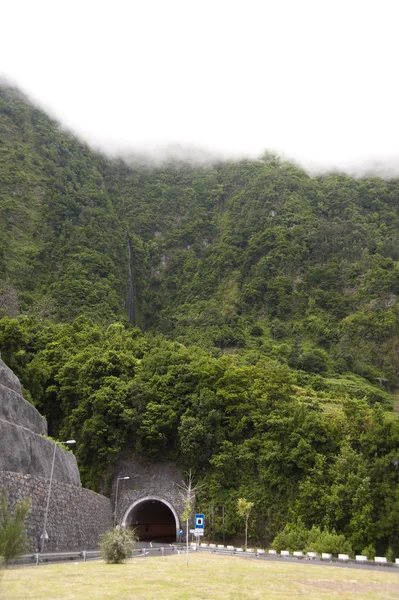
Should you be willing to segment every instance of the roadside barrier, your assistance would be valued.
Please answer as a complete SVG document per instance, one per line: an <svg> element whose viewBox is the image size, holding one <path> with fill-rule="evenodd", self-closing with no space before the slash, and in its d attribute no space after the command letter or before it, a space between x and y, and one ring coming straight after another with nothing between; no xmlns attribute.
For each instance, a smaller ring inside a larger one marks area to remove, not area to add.
<svg viewBox="0 0 399 600"><path fill-rule="evenodd" d="M342 553L335 557L330 553L323 553L320 555L315 552L306 552L305 554L301 551L295 551L291 554L290 550L282 550L279 552L273 549L269 549L266 551L262 549L255 549L249 548L245 551L243 547L225 546L213 544L201 543L197 545L195 544L197 551L221 554L228 554L238 556L268 559L267 558L299 560L315 560L328 561L331 563L343 563L377 565L391 567L399 567L399 558L395 558L395 562L390 563L386 557L375 557L374 560L369 560L365 555L355 555L354 560L347 554Z"/></svg>
<svg viewBox="0 0 399 600"><path fill-rule="evenodd" d="M81 560L86 563L89 560L97 560L101 558L101 552L98 550L78 551L51 553L32 553L20 556L10 562L11 565L30 565L34 564L38 566L41 564L47 564L53 562L62 562L77 561ZM133 548L131 558L144 557L150 555L157 555L164 556L165 550L181 553L186 547L178 544L166 547ZM190 548L191 550L195 550L194 548Z"/></svg>
<svg viewBox="0 0 399 600"><path fill-rule="evenodd" d="M388 562L386 557L376 557L371 561L364 555L356 555L352 560L348 554L338 554L337 558L333 557L331 553L323 553L319 555L315 552L309 552L305 554L301 551L295 551L291 554L288 550L277 551L273 549L266 550L249 548L245 551L242 547L226 546L220 544L190 543L189 552L206 552L214 554L264 559L309 560L318 560L339 563L343 562L361 565L371 565L393 567L399 567L399 558L395 558L395 562ZM34 553L23 555L10 562L14 565L33 565L47 564L53 562L84 561L101 559L101 554L99 550L50 553ZM137 558L149 556L165 556L165 553L173 553L182 554L186 552L186 544L172 544L167 546L134 548L132 552L132 558Z"/></svg>

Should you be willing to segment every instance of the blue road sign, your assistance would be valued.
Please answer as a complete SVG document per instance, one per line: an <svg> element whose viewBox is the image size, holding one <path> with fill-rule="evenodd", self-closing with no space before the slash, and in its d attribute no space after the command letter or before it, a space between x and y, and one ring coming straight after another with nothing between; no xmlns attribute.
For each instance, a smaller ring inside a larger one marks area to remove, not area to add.
<svg viewBox="0 0 399 600"><path fill-rule="evenodd" d="M204 525L205 521L204 514L195 514L195 519L194 523L195 525L195 529L204 529Z"/></svg>

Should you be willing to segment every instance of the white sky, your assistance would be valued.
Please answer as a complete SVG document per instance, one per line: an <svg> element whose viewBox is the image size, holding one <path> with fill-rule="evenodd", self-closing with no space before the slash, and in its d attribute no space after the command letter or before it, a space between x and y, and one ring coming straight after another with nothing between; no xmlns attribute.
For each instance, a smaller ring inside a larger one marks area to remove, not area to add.
<svg viewBox="0 0 399 600"><path fill-rule="evenodd" d="M187 144L230 153L259 155L265 148L280 151L306 165L343 166L373 161L399 163L399 0L143 0L68 0L3 0L0 15L0 72L67 125L89 141L108 149L155 148L170 143Z"/></svg>

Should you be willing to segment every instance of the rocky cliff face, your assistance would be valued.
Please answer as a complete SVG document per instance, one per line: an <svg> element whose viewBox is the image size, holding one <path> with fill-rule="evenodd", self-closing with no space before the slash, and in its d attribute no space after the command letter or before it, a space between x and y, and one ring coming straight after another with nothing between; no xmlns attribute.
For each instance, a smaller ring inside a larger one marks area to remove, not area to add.
<svg viewBox="0 0 399 600"><path fill-rule="evenodd" d="M54 442L44 437L47 432L47 423L34 406L25 400L22 395L22 390L19 380L0 358L0 471L5 471L35 475L41 477L49 478L54 449ZM56 480L77 486L81 485L80 478L75 456L57 446L56 452L53 477Z"/></svg>
<svg viewBox="0 0 399 600"><path fill-rule="evenodd" d="M25 427L35 433L47 435L47 425L46 421L39 413L36 408L23 398L21 385L15 374L8 368L4 362L0 358L0 419L7 421L10 423Z"/></svg>

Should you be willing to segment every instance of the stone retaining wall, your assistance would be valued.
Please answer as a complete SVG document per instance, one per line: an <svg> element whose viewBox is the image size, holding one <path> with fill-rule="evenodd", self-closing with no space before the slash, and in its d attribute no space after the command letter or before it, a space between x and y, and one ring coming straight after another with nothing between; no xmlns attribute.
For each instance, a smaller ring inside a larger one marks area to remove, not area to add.
<svg viewBox="0 0 399 600"><path fill-rule="evenodd" d="M112 497L115 501L116 483L116 477L122 477L127 476L131 479L119 481L117 515L117 522L121 523L126 512L133 503L142 498L157 498L168 501L173 507L180 519L185 507L183 498L179 492L179 488L176 483L181 484L183 479L181 471L172 463L167 463L145 464L132 455L131 457L120 460L115 471L115 475L112 486Z"/></svg>
<svg viewBox="0 0 399 600"><path fill-rule="evenodd" d="M100 534L112 527L112 508L111 501L107 498L89 490L59 481L53 480L52 485L48 517L46 530L50 539L45 547L46 551L88 550L97 548ZM49 479L36 476L4 471L0 473L0 489L7 490L11 511L17 501L29 497L32 503L31 509L26 521L26 526L28 538L28 551L36 552L40 543L40 536L43 530L45 511L49 486Z"/></svg>

